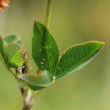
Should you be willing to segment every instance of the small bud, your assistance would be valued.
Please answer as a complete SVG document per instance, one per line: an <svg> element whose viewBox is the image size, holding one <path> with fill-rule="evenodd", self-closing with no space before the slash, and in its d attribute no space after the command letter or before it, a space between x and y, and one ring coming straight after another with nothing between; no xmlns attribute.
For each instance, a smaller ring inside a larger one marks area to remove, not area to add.
<svg viewBox="0 0 110 110"><path fill-rule="evenodd" d="M22 54L24 59L28 58L27 57L27 53L26 49L22 48Z"/></svg>

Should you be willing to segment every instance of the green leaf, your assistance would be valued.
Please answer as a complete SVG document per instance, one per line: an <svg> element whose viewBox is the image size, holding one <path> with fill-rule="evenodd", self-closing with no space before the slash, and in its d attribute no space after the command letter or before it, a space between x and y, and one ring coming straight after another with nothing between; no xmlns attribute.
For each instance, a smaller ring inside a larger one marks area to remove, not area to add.
<svg viewBox="0 0 110 110"><path fill-rule="evenodd" d="M58 47L55 41L52 36L48 31L44 25L38 22L35 22L34 25L34 34L32 40L32 55L35 62L39 67L42 70L47 70L53 75L56 69L57 61L58 63L59 54Z"/></svg>
<svg viewBox="0 0 110 110"><path fill-rule="evenodd" d="M16 44L15 43L11 43L7 46L6 51L6 62L7 64L9 60L13 55L20 47Z"/></svg>
<svg viewBox="0 0 110 110"><path fill-rule="evenodd" d="M13 35L10 35L6 37L5 36L4 41L6 41L8 43L17 42L15 43L21 44L21 42L19 38L17 36Z"/></svg>
<svg viewBox="0 0 110 110"><path fill-rule="evenodd" d="M34 85L27 84L30 89L34 91L38 91L43 89L47 87L37 86L32 86Z"/></svg>
<svg viewBox="0 0 110 110"><path fill-rule="evenodd" d="M0 52L3 56L4 54L4 45L2 37L0 35Z"/></svg>
<svg viewBox="0 0 110 110"><path fill-rule="evenodd" d="M94 56L97 54L104 45L104 44L105 43L96 41L92 41L90 42L89 42L81 44L76 45L71 48L67 49L64 53L60 59L59 64L58 62L58 67L55 75L56 79L58 79L63 76L67 74L72 71L78 70L79 69L89 62L93 57Z"/></svg>
<svg viewBox="0 0 110 110"><path fill-rule="evenodd" d="M3 40L1 36L0 37L0 60L2 63L6 63L4 62L5 56L5 49Z"/></svg>
<svg viewBox="0 0 110 110"><path fill-rule="evenodd" d="M13 55L10 59L9 61L9 65L13 67L19 67L23 65L24 61L22 53L22 48L19 48Z"/></svg>
<svg viewBox="0 0 110 110"><path fill-rule="evenodd" d="M23 65L24 61L22 53L22 48L18 46L18 45L14 43L10 43L7 48L6 51L6 63L11 67L18 67Z"/></svg>
<svg viewBox="0 0 110 110"><path fill-rule="evenodd" d="M41 89L47 87L51 84L52 84L53 79L52 78L50 75L47 71L44 71L39 74L22 74L18 76L18 78L25 82L26 84L27 82L27 84L32 90L36 90Z"/></svg>

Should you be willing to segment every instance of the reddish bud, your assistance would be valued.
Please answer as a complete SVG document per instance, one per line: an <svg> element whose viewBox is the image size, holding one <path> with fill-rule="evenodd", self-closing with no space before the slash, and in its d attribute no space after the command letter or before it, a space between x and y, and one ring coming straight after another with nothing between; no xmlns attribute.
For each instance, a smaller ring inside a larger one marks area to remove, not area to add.
<svg viewBox="0 0 110 110"><path fill-rule="evenodd" d="M26 49L22 48L22 54L24 59L28 58L27 57L27 53Z"/></svg>

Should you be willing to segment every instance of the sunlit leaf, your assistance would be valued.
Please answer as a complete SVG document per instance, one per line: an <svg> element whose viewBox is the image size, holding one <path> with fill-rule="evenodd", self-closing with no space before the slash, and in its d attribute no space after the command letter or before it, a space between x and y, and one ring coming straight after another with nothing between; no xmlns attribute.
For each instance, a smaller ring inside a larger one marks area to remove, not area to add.
<svg viewBox="0 0 110 110"><path fill-rule="evenodd" d="M9 60L9 65L13 67L18 67L23 65L24 61L22 53L22 48L19 48L12 56Z"/></svg>
<svg viewBox="0 0 110 110"><path fill-rule="evenodd" d="M8 61L16 51L20 48L17 44L13 43L11 43L7 46L6 51L6 62L8 62Z"/></svg>
<svg viewBox="0 0 110 110"><path fill-rule="evenodd" d="M42 70L47 70L53 75L55 71L59 56L58 46L57 45L51 34L50 34L44 25L38 22L35 22L34 25L34 34L32 40L32 55L35 62L39 67Z"/></svg>
<svg viewBox="0 0 110 110"><path fill-rule="evenodd" d="M63 76L71 72L72 71L78 70L79 69L89 62L93 57L94 56L97 54L104 45L104 44L105 43L96 41L93 41L89 42L81 44L76 45L71 48L67 49L64 53L60 59L59 64L58 62L58 67L55 75L56 77L56 79L58 79Z"/></svg>
<svg viewBox="0 0 110 110"><path fill-rule="evenodd" d="M6 51L6 63L11 67L17 67L22 66L22 65L24 62L22 51L22 48L18 46L18 45L14 43L10 43L7 48Z"/></svg>

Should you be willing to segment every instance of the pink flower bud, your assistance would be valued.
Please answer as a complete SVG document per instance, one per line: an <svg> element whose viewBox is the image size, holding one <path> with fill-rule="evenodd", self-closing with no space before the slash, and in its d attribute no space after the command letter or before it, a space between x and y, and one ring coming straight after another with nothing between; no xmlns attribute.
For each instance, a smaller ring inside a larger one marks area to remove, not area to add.
<svg viewBox="0 0 110 110"><path fill-rule="evenodd" d="M26 49L22 48L22 54L24 59L28 58L27 57L27 53Z"/></svg>

